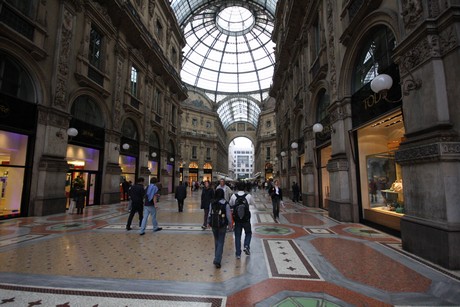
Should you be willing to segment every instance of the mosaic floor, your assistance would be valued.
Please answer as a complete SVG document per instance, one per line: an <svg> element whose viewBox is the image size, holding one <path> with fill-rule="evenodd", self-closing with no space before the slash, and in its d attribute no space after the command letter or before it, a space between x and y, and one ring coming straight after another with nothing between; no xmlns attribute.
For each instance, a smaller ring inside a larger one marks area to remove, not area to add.
<svg viewBox="0 0 460 307"><path fill-rule="evenodd" d="M279 223L275 223L271 214L271 205L266 192L253 192L257 205L251 209L253 234L250 256L243 254L240 260L235 258L233 232L227 233L221 269L216 269L213 263L214 245L211 230L201 230L203 210L199 209L200 192L189 193L182 213L177 212L177 205L172 195L162 196L158 218L162 231L153 233L151 225L144 236L139 236L138 217L134 218L131 232L125 229L128 216L126 203L86 208L83 215L64 214L42 217L18 218L0 221L0 305L11 306L258 306L460 306L460 272L444 270L403 251L399 239L360 224L340 223L328 217L325 211L285 201L286 207L281 210Z"/></svg>

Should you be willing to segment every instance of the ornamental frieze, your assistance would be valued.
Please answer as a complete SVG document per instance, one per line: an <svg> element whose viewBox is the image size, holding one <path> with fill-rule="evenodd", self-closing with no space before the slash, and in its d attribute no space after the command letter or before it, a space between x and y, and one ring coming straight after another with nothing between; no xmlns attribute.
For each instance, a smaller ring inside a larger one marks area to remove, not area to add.
<svg viewBox="0 0 460 307"><path fill-rule="evenodd" d="M422 1L420 0L404 0L402 3L402 10L401 14L403 17L404 24L406 29L410 31L411 30L415 28L419 22L423 14L423 10Z"/></svg>
<svg viewBox="0 0 460 307"><path fill-rule="evenodd" d="M454 158L460 160L460 142L450 142L448 143L439 143L431 144L423 146L400 150L396 152L395 157L396 161L401 164L413 164L418 162L437 161L444 159L450 159Z"/></svg>

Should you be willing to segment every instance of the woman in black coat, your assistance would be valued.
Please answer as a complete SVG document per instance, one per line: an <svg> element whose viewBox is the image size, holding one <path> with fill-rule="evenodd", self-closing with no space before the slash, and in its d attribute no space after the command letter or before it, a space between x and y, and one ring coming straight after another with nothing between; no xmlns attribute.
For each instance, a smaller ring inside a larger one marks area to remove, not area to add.
<svg viewBox="0 0 460 307"><path fill-rule="evenodd" d="M204 218L202 228L204 231L207 227L207 222L209 211L209 207L214 198L214 190L210 185L209 181L204 181L204 188L202 189L201 200L201 207L204 211Z"/></svg>
<svg viewBox="0 0 460 307"><path fill-rule="evenodd" d="M273 185L269 190L269 195L271 196L273 209L273 215L275 222L279 223L279 214L280 206L281 204L284 208L284 204L282 200L283 199L282 190L279 186L279 181L275 180Z"/></svg>

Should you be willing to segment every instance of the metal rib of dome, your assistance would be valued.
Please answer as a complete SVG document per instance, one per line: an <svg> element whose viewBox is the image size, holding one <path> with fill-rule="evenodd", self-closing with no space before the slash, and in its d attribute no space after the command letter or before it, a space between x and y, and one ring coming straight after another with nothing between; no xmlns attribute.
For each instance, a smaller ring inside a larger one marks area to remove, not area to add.
<svg viewBox="0 0 460 307"><path fill-rule="evenodd" d="M238 113L233 110L223 110L222 108L231 108L233 103L221 104L219 115L227 114L225 118L220 117L226 127L235 121L246 121L256 126L260 108L252 106L253 100L240 98L250 96L260 102L268 96L268 90L272 81L274 62L273 50L275 45L271 40L271 34L273 30L273 21L277 0L239 1L216 1L172 0L171 5L175 12L179 23L183 29L187 44L183 51L184 56L181 74L183 82L187 84L189 88L203 91L216 103L229 99L233 94L237 97L230 101L244 101L245 114L252 114L248 117L233 116ZM255 111L255 119L252 118Z"/></svg>

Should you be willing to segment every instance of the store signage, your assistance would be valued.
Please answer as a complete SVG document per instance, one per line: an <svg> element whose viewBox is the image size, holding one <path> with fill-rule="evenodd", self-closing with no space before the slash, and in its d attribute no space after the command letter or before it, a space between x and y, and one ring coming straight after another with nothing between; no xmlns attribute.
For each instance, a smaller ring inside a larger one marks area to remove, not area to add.
<svg viewBox="0 0 460 307"><path fill-rule="evenodd" d="M352 95L352 120L354 128L375 119L388 112L396 108L401 108L401 102L390 102L384 99L382 95L373 92L370 87L370 84L367 84ZM387 98L391 101L397 101L399 96L401 98L401 89L398 83L388 92Z"/></svg>
<svg viewBox="0 0 460 307"><path fill-rule="evenodd" d="M29 102L24 101L20 99L3 94L0 94L0 126L5 127L26 131L31 133L35 130L36 126L37 110L37 105Z"/></svg>

